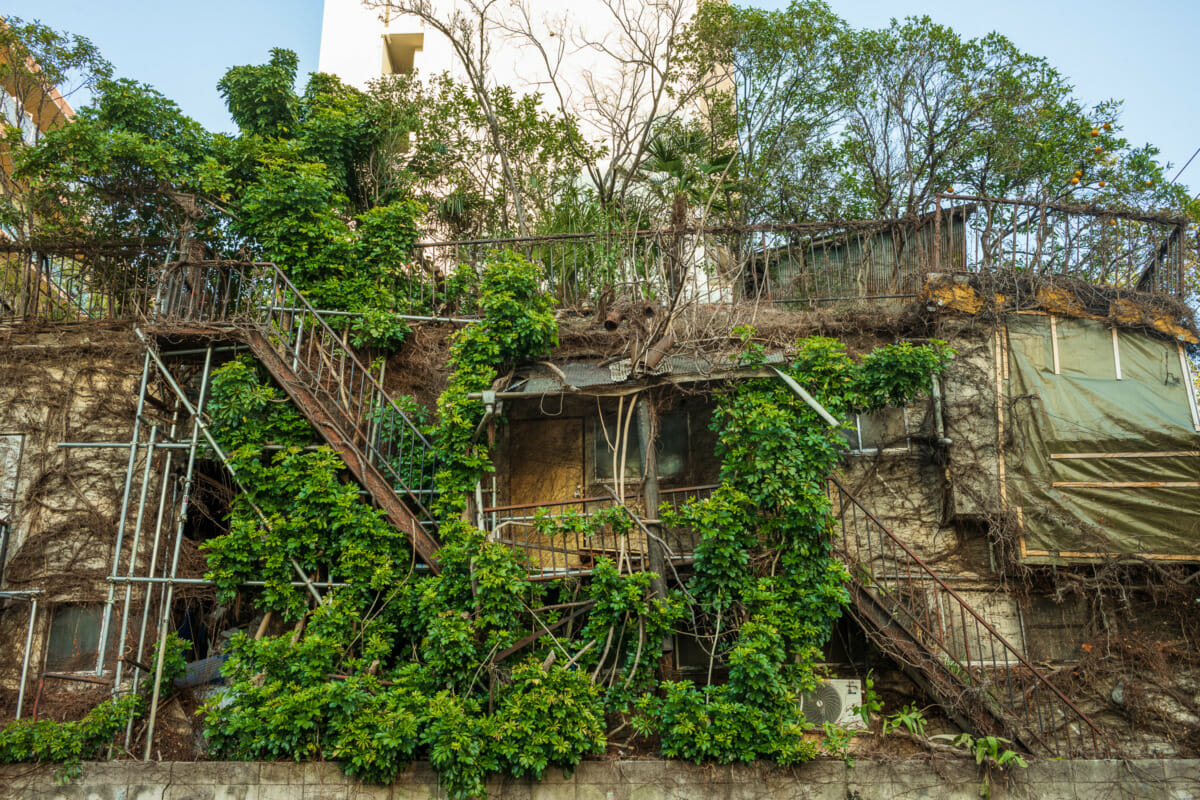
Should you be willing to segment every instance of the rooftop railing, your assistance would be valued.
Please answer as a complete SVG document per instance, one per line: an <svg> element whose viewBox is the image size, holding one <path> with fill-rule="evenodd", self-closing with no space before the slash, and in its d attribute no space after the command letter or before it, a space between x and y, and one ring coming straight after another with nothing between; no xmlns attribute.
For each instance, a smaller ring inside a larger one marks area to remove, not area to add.
<svg viewBox="0 0 1200 800"><path fill-rule="evenodd" d="M1188 220L1168 214L1097 208L1036 201L939 195L934 210L919 216L886 220L808 222L732 227L671 228L420 243L411 262L396 269L387 286L396 314L422 317L469 316L475 311L468 274L480 274L489 257L500 251L517 251L540 268L545 292L562 306L594 304L606 297L673 298L682 303L715 304L749 301L801 306L850 301L886 301L917 297L930 273L1012 274L1030 277L1066 277L1112 288L1184 297L1192 241ZM171 243L126 241L44 245L0 244L0 319L100 320L141 318L152 310Z"/></svg>

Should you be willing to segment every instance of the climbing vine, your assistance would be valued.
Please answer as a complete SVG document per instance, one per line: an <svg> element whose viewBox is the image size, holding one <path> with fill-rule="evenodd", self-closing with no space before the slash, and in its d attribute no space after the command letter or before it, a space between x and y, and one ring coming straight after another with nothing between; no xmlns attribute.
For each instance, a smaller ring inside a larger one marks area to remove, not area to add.
<svg viewBox="0 0 1200 800"><path fill-rule="evenodd" d="M489 772L539 778L551 767L572 768L583 756L603 751L612 719L642 735L658 735L666 757L725 763L763 758L791 764L811 759L821 747L799 709L798 693L817 685L820 654L847 599L844 568L831 554L826 478L837 466L844 440L781 381L740 382L719 395L715 417L722 484L709 499L662 511L663 524L702 531L693 575L663 596L654 592L652 575L599 558L588 581L533 582L525 558L466 521L475 485L490 469L487 408L480 396L521 360L540 357L556 343L557 327L533 265L510 253L492 260L480 278L478 302L483 321L460 330L451 348L449 386L440 398L432 434L437 452L438 575L414 572L407 543L357 497L354 484L340 480L338 461L248 360L233 360L213 375L213 423L248 491L234 503L229 534L207 543L211 574L227 598L251 575L267 576L259 603L295 626L279 636L235 637L225 671L232 689L205 711L214 756L249 759L337 759L348 774L385 783L415 758L428 758L451 798L482 796ZM944 345L892 344L855 362L835 340L816 338L799 341L788 373L839 418L905 401L921 390L952 354ZM664 641L688 616L728 678L719 685L659 681ZM538 515L533 527L551 540L581 533L629 533L635 524L623 509L593 514ZM319 604L295 582L294 561L308 574L346 584L323 593ZM747 349L747 362L762 361L762 353Z"/></svg>
<svg viewBox="0 0 1200 800"><path fill-rule="evenodd" d="M687 504L676 513L664 508L665 523L702 532L689 589L693 604L711 634L711 658L727 663L729 680L725 685L699 687L688 681L664 684L662 694L646 694L637 703L640 730L662 735L664 755L696 761L732 762L768 758L787 764L812 759L818 748L802 735L808 727L799 709L799 693L815 688L819 679L816 665L848 598L845 567L831 555L830 506L825 487L845 445L838 429L829 427L815 411L780 380L756 380L739 383L720 399L714 421L721 460L721 485L710 498ZM817 336L799 341L787 373L838 419L906 402L929 385L930 377L944 367L953 353L944 343L887 345L854 362L837 340ZM763 353L750 346L745 356L750 363L761 363ZM767 551L771 559L754 558Z"/></svg>

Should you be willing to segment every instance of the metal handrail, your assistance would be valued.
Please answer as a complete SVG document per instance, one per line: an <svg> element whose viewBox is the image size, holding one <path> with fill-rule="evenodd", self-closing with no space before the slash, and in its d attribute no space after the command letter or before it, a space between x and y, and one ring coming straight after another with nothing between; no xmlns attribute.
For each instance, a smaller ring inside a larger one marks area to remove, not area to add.
<svg viewBox="0 0 1200 800"><path fill-rule="evenodd" d="M590 533L574 530L548 535L538 532L538 521L544 517L549 520L569 514L576 514L585 519L593 516L596 512L621 506L616 497L609 495L592 497L492 506L481 509L483 528L491 533L498 542L522 552L528 560L532 577L553 577L590 575L595 558L602 555L626 553L641 566L645 567L644 552L637 547L643 534L631 532L633 540L611 531L597 530ZM702 485L660 490L661 506L677 507L686 501L707 496L717 485ZM694 557L694 542L676 532L663 532L671 544L666 559L675 565L687 563ZM626 497L626 504L642 498L639 494Z"/></svg>
<svg viewBox="0 0 1200 800"><path fill-rule="evenodd" d="M1055 755L1065 758L1080 750L1107 756L1115 752L1115 746L1091 719L936 573L835 478L830 477L830 500L836 502L833 512L841 524L841 537L835 537L834 550L850 568L851 583L888 610L892 621L937 658L942 676L958 683L964 691L981 691L980 698L993 716L998 709L1022 724L1024 730ZM1071 721L1081 726L1079 741L1072 742ZM876 566L891 566L886 572ZM1054 724L1060 717L1066 724Z"/></svg>
<svg viewBox="0 0 1200 800"><path fill-rule="evenodd" d="M406 497L424 525L432 527L436 522L419 496L427 493L437 469L430 442L385 391L380 383L349 347L347 331L339 334L325 321L300 290L271 262L243 262L219 264L177 264L167 271L157 303L158 316L169 321L206 324L252 324L265 334L272 345L281 349L293 372L328 402L327 409L341 415L345 432L353 438L352 445Z"/></svg>

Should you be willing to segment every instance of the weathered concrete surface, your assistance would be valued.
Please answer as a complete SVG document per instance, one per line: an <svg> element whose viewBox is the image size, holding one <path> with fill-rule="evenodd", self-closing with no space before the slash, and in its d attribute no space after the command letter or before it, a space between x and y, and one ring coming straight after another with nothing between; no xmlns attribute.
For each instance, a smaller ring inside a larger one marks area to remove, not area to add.
<svg viewBox="0 0 1200 800"><path fill-rule="evenodd" d="M695 766L676 762L641 760L584 762L570 777L552 770L539 784L524 780L494 780L488 785L491 800L747 800L751 798L779 798L785 800L978 800L982 774L971 760L911 758L895 760L858 760L852 767L835 760L820 760L791 769L764 764L725 766ZM86 763L80 779L55 787L53 768L22 765L0 766L0 799L5 800L419 800L446 797L428 763L416 763L389 787L366 786L344 776L333 763L153 762ZM991 796L997 800L1116 800L1154 798L1185 800L1200 797L1200 760L1038 761L1008 777L992 777Z"/></svg>

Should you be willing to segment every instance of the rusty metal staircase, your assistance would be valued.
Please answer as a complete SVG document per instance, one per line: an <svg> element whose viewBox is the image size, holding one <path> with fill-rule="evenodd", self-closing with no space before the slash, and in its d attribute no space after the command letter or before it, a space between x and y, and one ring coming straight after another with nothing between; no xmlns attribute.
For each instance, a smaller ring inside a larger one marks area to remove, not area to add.
<svg viewBox="0 0 1200 800"><path fill-rule="evenodd" d="M845 563L850 575L851 613L879 648L890 655L911 679L937 698L958 725L981 736L996 735L1010 739L1035 754L1063 758L1078 757L1101 758L1119 755L1110 740L1075 704L838 481L830 479L829 492L835 528L833 553Z"/></svg>
<svg viewBox="0 0 1200 800"><path fill-rule="evenodd" d="M436 571L436 524L428 509L436 466L431 445L351 350L346 329L339 333L330 327L304 296L273 263L200 262L169 265L157 295L155 331L161 334L232 337L244 343L344 463L392 525L406 534L419 556Z"/></svg>

